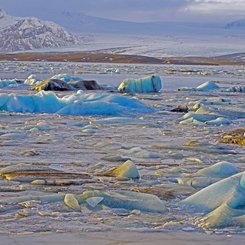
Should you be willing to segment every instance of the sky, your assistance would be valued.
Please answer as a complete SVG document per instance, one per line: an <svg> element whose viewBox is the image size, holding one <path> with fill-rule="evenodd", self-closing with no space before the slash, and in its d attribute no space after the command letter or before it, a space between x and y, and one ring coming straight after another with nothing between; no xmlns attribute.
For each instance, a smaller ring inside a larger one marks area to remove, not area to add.
<svg viewBox="0 0 245 245"><path fill-rule="evenodd" d="M1 8L11 15L20 16L34 16L41 17L47 11L52 11L61 12L66 11L77 12L81 12L88 15L112 19L140 22L159 21L208 22L227 22L240 19L245 19L245 0L0 0L0 8Z"/></svg>

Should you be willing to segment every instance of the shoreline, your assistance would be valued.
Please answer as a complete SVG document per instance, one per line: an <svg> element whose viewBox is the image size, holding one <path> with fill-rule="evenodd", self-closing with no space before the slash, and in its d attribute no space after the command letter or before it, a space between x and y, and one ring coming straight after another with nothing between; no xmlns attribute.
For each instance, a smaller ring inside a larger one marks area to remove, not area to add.
<svg viewBox="0 0 245 245"><path fill-rule="evenodd" d="M223 56L211 57L196 57L192 56L188 57L167 57L157 58L146 56L136 55L114 54L99 53L79 52L68 52L60 53L56 52L48 53L39 53L32 52L28 53L0 53L0 61L20 61L43 62L70 62L93 63L107 63L130 64L142 64L175 65L206 65L215 66L224 65L228 65L245 66L245 60L238 57L242 54L232 54Z"/></svg>

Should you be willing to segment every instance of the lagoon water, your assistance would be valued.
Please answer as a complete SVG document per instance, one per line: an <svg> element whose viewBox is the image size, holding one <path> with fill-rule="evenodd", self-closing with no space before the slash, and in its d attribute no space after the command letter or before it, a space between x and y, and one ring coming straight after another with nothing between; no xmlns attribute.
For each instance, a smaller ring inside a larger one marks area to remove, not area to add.
<svg viewBox="0 0 245 245"><path fill-rule="evenodd" d="M221 134L245 125L245 104L244 93L216 91L177 91L181 87L196 87L204 82L215 80L220 87L245 86L245 67L198 66L93 64L71 63L61 63L1 62L1 79L24 79L31 74L35 74L37 78L44 79L60 73L74 74L84 79L94 79L100 84L106 84L109 88L102 93L118 95L114 88L125 78L138 78L153 74L161 75L163 86L161 93L147 94L121 95L132 98L155 110L146 112L136 111L127 114L127 107L122 115L62 115L50 113L25 113L4 111L0 111L0 168L21 164L46 167L72 174L84 173L89 174L90 178L73 177L55 180L48 175L41 184L34 184L32 180L39 180L38 176L23 175L19 174L8 177L2 176L0 180L0 218L2 222L0 233L5 234L33 232L68 232L125 230L136 231L175 231L244 234L244 227L233 225L211 228L202 224L201 219L206 213L182 205L181 201L205 187L191 184L193 173L221 161L231 162L240 172L245 171L244 147L219 143L218 141ZM173 112L174 107L183 106L191 107L202 100L210 102L209 108L228 120L230 124L220 125L209 124L205 122L180 124L184 112ZM80 202L81 211L75 210L65 205L63 196L67 194L80 195L86 191L107 193L94 207L87 203ZM140 175L139 179L118 178L104 174L108 170L123 163L129 159L135 163ZM0 88L0 94L12 93L25 95L36 93L24 85ZM56 201L44 197L48 195L61 195ZM194 180L199 183L208 182L201 175ZM74 94L70 92L56 92L58 97ZM150 203L149 196L138 196L137 193L155 195ZM243 206L241 215L245 215L245 210ZM14 201L20 197L23 201Z"/></svg>

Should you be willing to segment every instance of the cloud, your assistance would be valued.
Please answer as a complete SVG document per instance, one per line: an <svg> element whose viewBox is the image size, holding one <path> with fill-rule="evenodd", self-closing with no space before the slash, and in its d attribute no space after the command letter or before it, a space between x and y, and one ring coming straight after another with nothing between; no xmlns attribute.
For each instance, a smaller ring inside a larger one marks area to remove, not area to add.
<svg viewBox="0 0 245 245"><path fill-rule="evenodd" d="M244 0L195 0L188 6L187 6L185 10L190 12L191 13L195 13L208 14L208 15L212 14L221 15L219 14L226 15L239 15L244 16L245 2Z"/></svg>
<svg viewBox="0 0 245 245"><path fill-rule="evenodd" d="M245 0L0 0L0 6L12 15L21 16L35 16L42 17L42 13L54 11L53 13L65 11L80 12L90 15L107 18L123 20L144 22L145 21L170 20L175 21L207 21L216 20L218 16L220 19L233 18L235 19L244 16Z"/></svg>

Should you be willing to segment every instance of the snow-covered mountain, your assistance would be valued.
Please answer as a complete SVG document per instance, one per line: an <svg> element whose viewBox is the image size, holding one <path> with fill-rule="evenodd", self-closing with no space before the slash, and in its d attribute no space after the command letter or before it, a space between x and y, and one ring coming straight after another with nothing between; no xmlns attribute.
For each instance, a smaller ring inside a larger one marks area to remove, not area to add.
<svg viewBox="0 0 245 245"><path fill-rule="evenodd" d="M31 17L25 17L27 18L19 17L15 17L7 15L3 10L0 10L0 51L17 51L48 48L65 47L79 43L78 42L78 38L74 35L65 30L64 28L50 21L44 21L37 18Z"/></svg>

